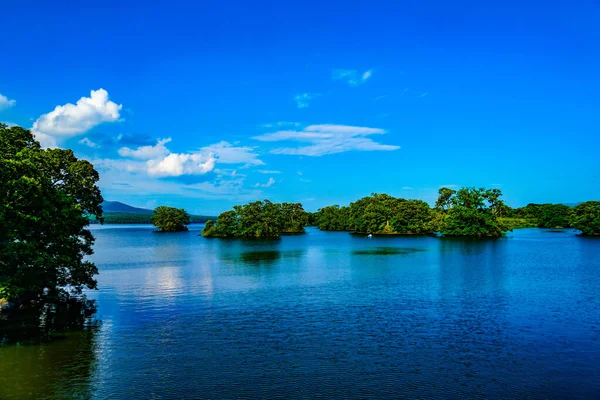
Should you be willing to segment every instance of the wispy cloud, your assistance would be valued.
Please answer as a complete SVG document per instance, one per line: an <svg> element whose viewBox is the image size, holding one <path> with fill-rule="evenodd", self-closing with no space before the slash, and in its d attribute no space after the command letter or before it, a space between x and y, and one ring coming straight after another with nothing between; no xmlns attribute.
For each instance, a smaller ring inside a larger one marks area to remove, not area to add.
<svg viewBox="0 0 600 400"><path fill-rule="evenodd" d="M16 105L16 101L13 99L9 99L8 97L1 94L0 95L0 111L7 109Z"/></svg>
<svg viewBox="0 0 600 400"><path fill-rule="evenodd" d="M405 190L412 190L415 188L408 186L403 186L402 189Z"/></svg>
<svg viewBox="0 0 600 400"><path fill-rule="evenodd" d="M371 78L373 74L373 70L368 70L361 73L359 71L352 69L334 69L332 72L332 79L336 80L340 80L344 81L351 86L357 86L365 83Z"/></svg>
<svg viewBox="0 0 600 400"><path fill-rule="evenodd" d="M263 184L257 183L256 182L255 187L262 187L267 188L272 186L276 182L274 178L272 177L271 176L267 182Z"/></svg>
<svg viewBox="0 0 600 400"><path fill-rule="evenodd" d="M306 93L302 93L295 95L294 100L296 103L298 108L301 109L309 107L311 101L316 98L320 96L320 94L316 93L312 93L304 92Z"/></svg>
<svg viewBox="0 0 600 400"><path fill-rule="evenodd" d="M427 92L423 92L425 93L421 93L418 97L419 98L423 98L427 96L428 96L429 93Z"/></svg>
<svg viewBox="0 0 600 400"><path fill-rule="evenodd" d="M460 186L456 184L444 184L446 185L442 185L438 188L444 188L442 187L449 188L457 188Z"/></svg>
<svg viewBox="0 0 600 400"><path fill-rule="evenodd" d="M87 137L82 139L77 143L82 144L91 148L98 148L99 146L99 145L88 138Z"/></svg>
<svg viewBox="0 0 600 400"><path fill-rule="evenodd" d="M399 146L382 144L368 137L372 135L381 135L386 133L384 129L341 125L324 124L322 125L311 125L301 130L287 130L270 133L254 137L254 139L265 142L274 142L285 141L307 143L307 145L302 145L295 147L282 147L271 150L271 153L278 154L316 156L320 156L350 151L391 151L399 149Z"/></svg>
<svg viewBox="0 0 600 400"><path fill-rule="evenodd" d="M282 171L274 170L256 170L256 172L263 174L280 174L281 172Z"/></svg>
<svg viewBox="0 0 600 400"><path fill-rule="evenodd" d="M295 127L300 126L300 123L296 122L282 121L279 121L275 122L267 123L260 125L260 127L265 128L274 128L291 127Z"/></svg>
<svg viewBox="0 0 600 400"><path fill-rule="evenodd" d="M57 138L64 138L78 135L86 132L104 122L114 122L119 120L122 106L109 100L109 96L107 91L102 88L96 91L92 90L89 97L83 97L78 100L76 104L68 104L56 106L54 110L41 116L35 121L31 130L41 144L46 147L55 147L57 143Z"/></svg>
<svg viewBox="0 0 600 400"><path fill-rule="evenodd" d="M221 141L221 142L200 148L200 152L207 153L214 153L219 164L242 164L242 168L252 166L266 165L263 161L258 158L259 156L255 151L255 147L241 146L236 146L225 141Z"/></svg>

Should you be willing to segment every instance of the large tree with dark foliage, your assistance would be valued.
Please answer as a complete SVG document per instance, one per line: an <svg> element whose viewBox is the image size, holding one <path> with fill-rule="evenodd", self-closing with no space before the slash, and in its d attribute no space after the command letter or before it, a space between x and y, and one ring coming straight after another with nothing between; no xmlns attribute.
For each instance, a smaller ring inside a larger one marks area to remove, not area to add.
<svg viewBox="0 0 600 400"><path fill-rule="evenodd" d="M81 293L83 288L96 288L97 283L94 277L98 272L96 266L85 258L93 253L94 238L88 228L90 215L102 219L102 197L97 184L99 177L92 164L87 161L77 159L71 150L53 149L42 149L30 131L19 127L8 128L5 124L0 124L0 298L30 300L46 295L55 296L62 292Z"/></svg>

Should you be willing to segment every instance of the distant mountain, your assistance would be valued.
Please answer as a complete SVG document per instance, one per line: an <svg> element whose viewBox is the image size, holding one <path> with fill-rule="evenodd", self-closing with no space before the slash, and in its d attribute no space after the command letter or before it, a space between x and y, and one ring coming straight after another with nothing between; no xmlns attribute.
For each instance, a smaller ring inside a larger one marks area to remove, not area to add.
<svg viewBox="0 0 600 400"><path fill-rule="evenodd" d="M102 202L104 222L106 224L147 224L151 223L151 218L153 214L153 210L134 207L117 201L106 201ZM217 216L190 215L191 223L203 223L209 220L216 220ZM92 223L98 223L92 215L90 222Z"/></svg>
<svg viewBox="0 0 600 400"><path fill-rule="evenodd" d="M117 201L104 201L102 204L104 214L105 213L122 213L143 214L152 214L153 210L146 209L134 207Z"/></svg>

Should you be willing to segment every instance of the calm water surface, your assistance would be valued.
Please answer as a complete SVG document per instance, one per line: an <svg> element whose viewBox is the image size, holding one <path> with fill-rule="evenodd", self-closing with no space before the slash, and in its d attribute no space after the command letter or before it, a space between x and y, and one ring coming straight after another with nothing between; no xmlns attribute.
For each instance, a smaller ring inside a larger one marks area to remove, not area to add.
<svg viewBox="0 0 600 400"><path fill-rule="evenodd" d="M472 241L428 238L367 238L310 229L306 235L284 237L278 241L243 241L200 238L197 231L159 235L146 226L93 227L97 240L93 258L100 270L99 289L90 295L97 301L97 327L70 334L44 345L0 346L0 399L95 399L364 398L368 399L401 398L497 398L600 399L600 241L576 236L570 230L556 231L525 229L498 241Z"/></svg>

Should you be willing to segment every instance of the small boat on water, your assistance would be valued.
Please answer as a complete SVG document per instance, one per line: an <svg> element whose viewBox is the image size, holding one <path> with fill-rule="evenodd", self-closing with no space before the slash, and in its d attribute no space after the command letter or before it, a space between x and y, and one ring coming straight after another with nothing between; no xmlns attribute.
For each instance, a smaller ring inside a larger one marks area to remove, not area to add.
<svg viewBox="0 0 600 400"><path fill-rule="evenodd" d="M372 234L368 234L367 238L371 238L374 236Z"/></svg>

